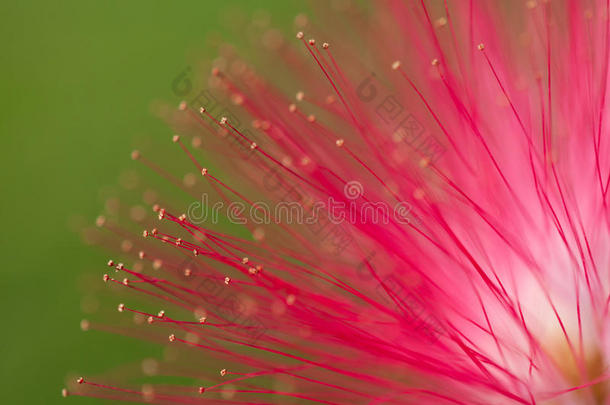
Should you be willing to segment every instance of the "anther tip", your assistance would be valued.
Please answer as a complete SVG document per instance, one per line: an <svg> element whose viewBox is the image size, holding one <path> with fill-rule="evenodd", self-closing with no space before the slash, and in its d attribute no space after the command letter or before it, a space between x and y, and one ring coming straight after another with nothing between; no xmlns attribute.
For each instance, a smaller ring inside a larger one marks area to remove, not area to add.
<svg viewBox="0 0 610 405"><path fill-rule="evenodd" d="M103 227L106 221L106 218L102 215L101 215L96 218L96 222L95 222L97 227Z"/></svg>
<svg viewBox="0 0 610 405"><path fill-rule="evenodd" d="M90 327L90 322L88 320L84 319L82 319L80 323L80 329L83 331L88 331Z"/></svg>

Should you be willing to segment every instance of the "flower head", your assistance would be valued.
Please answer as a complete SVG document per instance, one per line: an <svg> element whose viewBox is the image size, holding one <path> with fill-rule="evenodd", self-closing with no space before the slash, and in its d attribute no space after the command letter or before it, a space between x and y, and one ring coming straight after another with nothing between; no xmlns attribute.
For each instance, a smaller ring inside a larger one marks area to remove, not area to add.
<svg viewBox="0 0 610 405"><path fill-rule="evenodd" d="M609 209L608 72L610 38L607 1L475 2L471 1L382 1L366 10L348 2L332 2L339 10L321 10L317 18L296 17L296 40L265 26L260 35L261 63L245 59L232 47L224 46L205 80L183 72L173 83L183 100L178 108L160 107L158 111L172 126L174 147L132 153L156 178L129 183L152 209L154 217L124 196L108 205L109 215L98 221L98 242L117 251L103 280L117 291L122 301L111 321L86 320L86 329L110 330L167 345L162 358L144 360L140 372L132 367L97 378L81 378L64 393L157 403L227 402L231 403L510 404L592 404L608 402ZM156 376L181 376L179 382L157 382Z"/></svg>

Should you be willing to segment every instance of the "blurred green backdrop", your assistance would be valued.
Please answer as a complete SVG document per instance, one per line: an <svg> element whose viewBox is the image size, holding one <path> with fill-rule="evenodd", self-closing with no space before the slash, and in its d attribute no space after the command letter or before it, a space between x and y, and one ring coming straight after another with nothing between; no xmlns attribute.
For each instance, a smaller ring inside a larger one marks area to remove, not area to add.
<svg viewBox="0 0 610 405"><path fill-rule="evenodd" d="M131 358L143 356L147 349L133 341L96 332L84 333L79 330L81 292L76 283L84 271L102 275L107 253L84 245L69 225L70 216L77 214L92 222L104 206L98 192L101 187L115 184L119 173L131 164L129 157L135 136L147 135L168 138L168 129L148 111L150 102L160 98L171 99L171 81L186 64L187 55L203 51L205 34L222 28L220 14L229 7L239 7L249 14L261 9L273 10L273 24L288 27L302 4L298 1L141 1L53 1L2 2L0 6L2 45L0 71L0 123L2 179L1 222L4 230L1 234L2 263L1 290L3 343L0 347L0 378L2 403L85 404L101 402L82 398L62 398L60 392L67 376L83 371L100 372Z"/></svg>

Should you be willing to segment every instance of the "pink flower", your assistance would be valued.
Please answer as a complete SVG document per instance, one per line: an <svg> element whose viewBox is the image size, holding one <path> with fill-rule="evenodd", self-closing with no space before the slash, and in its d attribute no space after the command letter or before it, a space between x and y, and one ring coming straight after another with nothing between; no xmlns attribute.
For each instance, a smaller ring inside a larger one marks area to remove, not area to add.
<svg viewBox="0 0 610 405"><path fill-rule="evenodd" d="M159 177L127 183L142 194L159 219L154 221L124 192L107 204L108 214L99 220L95 241L117 252L104 279L120 296L119 314L83 322L83 328L111 331L167 345L163 356L120 368L103 376L81 378L64 393L141 402L162 403L488 404L608 404L609 355L608 316L610 263L609 214L610 149L607 100L610 35L608 0L557 0L494 2L387 0L359 8L349 2L332 2L333 7L320 6L316 18L296 17L297 39L292 41L259 21L252 23L254 47L242 52L223 44L209 77L199 78L191 67L173 81L174 91L184 99L179 108L157 107L176 133L174 150L165 147L131 154Z"/></svg>

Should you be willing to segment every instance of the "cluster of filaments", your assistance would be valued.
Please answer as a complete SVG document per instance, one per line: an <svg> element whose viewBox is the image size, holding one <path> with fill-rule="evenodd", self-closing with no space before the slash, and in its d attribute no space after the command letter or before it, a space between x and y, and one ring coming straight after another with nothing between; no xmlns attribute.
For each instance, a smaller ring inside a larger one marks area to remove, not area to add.
<svg viewBox="0 0 610 405"><path fill-rule="evenodd" d="M565 38L548 24L553 18L600 35L588 43L591 51L608 49L607 5L600 1L590 3L607 17L590 12L572 18L567 7L529 1L523 4L532 25L524 31L540 35L526 44L545 71L522 70L500 63L502 51L475 41L473 32L496 45L503 43L486 7L441 6L437 19L423 0L412 7L396 4L380 12L380 19L396 18L397 32L416 38L413 55L424 54L420 59L395 60L396 47L379 39L391 27L373 26L371 35L377 40L371 50L382 66L373 83L352 78L365 71L347 49L337 58L331 45L297 35L302 54L287 46L276 51L279 61L300 81L295 100L237 59L231 74L215 66L209 81L239 111L235 116L218 114L214 107L186 100L166 115L178 134L171 139L194 170L181 180L163 162L137 150L131 155L192 200L198 201L203 190L226 207L238 201L242 209L229 213L234 222L221 233L222 225L196 222L175 196L148 198L159 224L142 214L136 222L147 225L141 234L104 216L97 219L106 246L119 239L125 262L110 260L102 280L126 296L117 311L134 317L120 325L84 320L80 327L120 333L169 345L165 362L144 368L146 376L173 375L212 383L183 385L145 384L139 389L122 383L121 372L98 379L80 378L62 393L147 402L191 404L224 400L233 403L436 403L473 404L504 403L539 404L546 400L600 403L605 397L603 339L608 310L607 260L598 253L608 242L608 146L602 139L606 83L596 67L572 78L598 84L583 95L551 80L554 66L571 55L550 49ZM372 221L360 212L348 222L334 223L315 203L331 200L345 207L409 207L407 221L384 214ZM423 137L410 135L417 121L390 128L386 120L404 111L407 105L448 149L440 158L414 141ZM260 203L294 203L316 221L286 223L270 214L268 226L250 220ZM551 96L552 89L564 97L572 95L593 112L591 122L576 124L557 113L570 108ZM568 152L576 148L591 167L581 178L570 173L574 163ZM369 98L384 92L383 81L390 80L398 96L373 106ZM559 124L589 135L557 134ZM354 195L346 192L353 183L364 187ZM562 286L566 278L573 279L573 289Z"/></svg>

